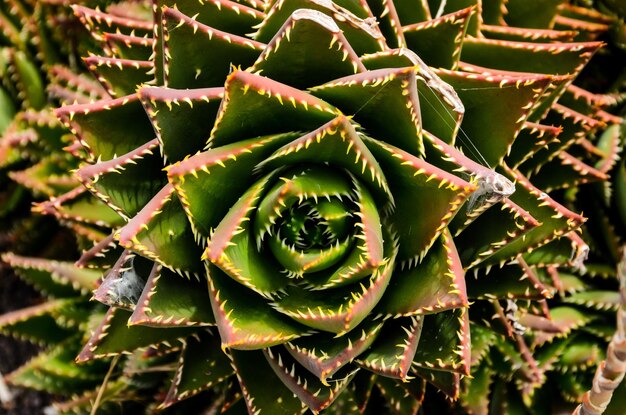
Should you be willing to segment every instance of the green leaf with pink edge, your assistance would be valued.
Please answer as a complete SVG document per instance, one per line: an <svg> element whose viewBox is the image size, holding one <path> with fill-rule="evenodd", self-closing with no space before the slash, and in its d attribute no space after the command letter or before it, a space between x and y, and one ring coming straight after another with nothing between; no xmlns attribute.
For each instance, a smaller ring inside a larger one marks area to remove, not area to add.
<svg viewBox="0 0 626 415"><path fill-rule="evenodd" d="M506 2L505 9L507 13L503 13L504 19L508 25L525 28L545 28L550 27L554 24L554 19L558 12L558 6L564 1L560 0L543 0L530 3L520 0L511 0Z"/></svg>
<svg viewBox="0 0 626 415"><path fill-rule="evenodd" d="M244 36L254 31L254 27L263 20L264 14L242 2L237 2L226 0L156 0L159 10L166 6L171 8L175 7L182 13L188 16L194 16L197 21L203 24L225 32L240 36Z"/></svg>
<svg viewBox="0 0 626 415"><path fill-rule="evenodd" d="M385 221L397 235L399 242L399 250L398 259L409 264L419 262L439 236L464 202L475 189L475 186L400 149L367 137L365 142L380 164L386 177L390 178L389 184L391 192L395 200L395 206L384 206ZM428 212L428 215L407 215L407 212Z"/></svg>
<svg viewBox="0 0 626 415"><path fill-rule="evenodd" d="M585 137L592 134L598 128L602 126L602 123L592 118L576 112L559 104L554 104L542 122L546 124L559 125L562 130L558 137L559 142L553 142L549 144L544 148L538 151L535 155L519 167L520 171L526 173L531 174L538 171L544 164L550 161L569 148L576 142Z"/></svg>
<svg viewBox="0 0 626 415"><path fill-rule="evenodd" d="M277 415L286 415L303 414L307 409L304 403L275 375L271 366L264 356L263 351L246 351L230 350L229 353L233 367L237 376L249 413L265 412ZM265 376L258 375L263 372Z"/></svg>
<svg viewBox="0 0 626 415"><path fill-rule="evenodd" d="M149 61L153 52L154 42L153 38L147 38L129 35L125 35L120 33L114 33L104 32L103 38L107 45L112 57L120 59L138 61Z"/></svg>
<svg viewBox="0 0 626 415"><path fill-rule="evenodd" d="M531 158L543 148L546 146L555 146L559 141L559 136L563 128L527 122L523 125L509 151L505 159L507 164L513 168L516 168L527 160Z"/></svg>
<svg viewBox="0 0 626 415"><path fill-rule="evenodd" d="M562 338L567 336L574 330L580 328L597 319L597 316L593 314L583 312L576 308L570 306L560 305L562 306L553 307L550 311L550 319L555 327L557 327L559 331L555 332L536 332L534 340L534 344L541 345L552 341L556 338Z"/></svg>
<svg viewBox="0 0 626 415"><path fill-rule="evenodd" d="M95 164L83 166L75 174L83 184L96 196L127 220L135 216L162 188L167 182L166 177L162 170L162 160L159 154L157 139L154 139L122 156Z"/></svg>
<svg viewBox="0 0 626 415"><path fill-rule="evenodd" d="M455 243L465 270L474 267L502 249L506 249L510 244L520 238L524 239L532 230L540 227L541 223L528 212L507 198L490 207L477 217L468 217L460 229L455 229ZM490 225L498 222L498 227Z"/></svg>
<svg viewBox="0 0 626 415"><path fill-rule="evenodd" d="M387 377L381 376L376 377L376 387L387 402L389 406L389 414L400 415L417 415L421 407L421 402L406 391L402 384Z"/></svg>
<svg viewBox="0 0 626 415"><path fill-rule="evenodd" d="M159 265L155 264L148 277L145 286L132 315L129 320L129 325L145 325L155 327L176 327L209 326L215 325L215 318L207 298L206 282L193 279L184 279L165 268Z"/></svg>
<svg viewBox="0 0 626 415"><path fill-rule="evenodd" d="M419 343L423 321L423 316L417 316L415 317L404 317L386 321L382 330L372 345L368 350L358 357L356 363L365 368L384 377L389 377L398 378L406 381L410 378L409 371Z"/></svg>
<svg viewBox="0 0 626 415"><path fill-rule="evenodd" d="M472 344L471 351L471 366L475 367L478 364L485 359L488 355L489 350L493 344L497 333L479 323L470 322L470 336Z"/></svg>
<svg viewBox="0 0 626 415"><path fill-rule="evenodd" d="M198 22L224 32L242 36L252 32L255 25L263 18L262 7L257 7L244 1L240 2L223 1L215 0L201 2L196 0L157 0L154 15L154 20L157 24L155 30L154 61L160 63L164 62L162 12L165 7L176 8L187 16L194 16ZM155 78L160 86L163 82L164 69L161 63L155 66Z"/></svg>
<svg viewBox="0 0 626 415"><path fill-rule="evenodd" d="M210 331L203 331L189 338L185 342L171 386L161 406L166 408L226 381L234 374L233 368L227 355L222 351L219 336Z"/></svg>
<svg viewBox="0 0 626 415"><path fill-rule="evenodd" d="M201 23L173 8L165 8L161 13L163 37L163 63L165 86L173 88L190 88L222 86L231 70L231 65L247 67L253 64L265 46L264 44L218 30Z"/></svg>
<svg viewBox="0 0 626 415"><path fill-rule="evenodd" d="M483 24L481 27L481 33L487 38L497 40L520 42L548 43L559 42L572 42L577 32L570 30L533 29L527 28L513 27L493 25L487 25Z"/></svg>
<svg viewBox="0 0 626 415"><path fill-rule="evenodd" d="M222 346L242 350L253 350L284 343L310 333L310 329L277 312L260 296L232 279L215 266L208 264L209 296L222 341Z"/></svg>
<svg viewBox="0 0 626 415"><path fill-rule="evenodd" d="M302 89L324 83L334 79L360 72L364 72L365 68L350 44L335 21L330 17L318 11L310 9L298 9L285 21L280 30L272 39L249 71L272 79L299 89Z"/></svg>
<svg viewBox="0 0 626 415"><path fill-rule="evenodd" d="M422 156L424 152L420 119L420 108L417 89L417 77L421 71L418 67L407 68L374 70L334 80L324 85L317 86L310 89L312 94L342 109L345 114L352 115L354 120L362 126L368 135L375 137L417 156Z"/></svg>
<svg viewBox="0 0 626 415"><path fill-rule="evenodd" d="M517 134L522 127L536 101L541 97L542 93L550 83L551 77L544 75L525 74L518 77L508 76L473 74L454 71L440 70L436 72L442 80L450 84L458 94L465 108L465 114L461 127L461 135L457 137L459 146L463 149L465 154L479 163L493 167L501 163L502 159L506 156ZM491 125L489 129L483 128L487 124Z"/></svg>
<svg viewBox="0 0 626 415"><path fill-rule="evenodd" d="M112 32L141 37L148 37L152 36L153 26L152 22L118 16L96 10L80 5L74 4L72 9L91 35L98 40L102 40L104 32Z"/></svg>
<svg viewBox="0 0 626 415"><path fill-rule="evenodd" d="M163 344L174 344L197 332L198 328L170 328L166 329L143 326L128 326L128 321L132 312L115 308L110 308L76 359L78 363L124 354L129 354L136 350Z"/></svg>
<svg viewBox="0 0 626 415"><path fill-rule="evenodd" d="M299 275L312 273L329 269L343 259L353 244L347 229L343 236L330 236L332 243L307 248L298 246L298 237L308 238L294 228L302 225L302 232L307 232L304 215L314 216L321 197L332 203L343 213L344 218L352 214L353 206L343 204L342 197L353 198L352 185L349 177L325 167L304 167L287 170L259 203L254 220L254 235L258 248L268 247L280 265L288 272ZM368 204L369 209L360 209L360 213L367 216L370 226L364 227L365 233L371 233L370 238L377 232L379 237L373 237L371 243L376 246L368 252L374 251L372 262L381 261L382 246L380 221L375 210ZM371 196L359 193L358 185L354 187L355 199L362 199L371 202ZM360 202L362 207L366 202L354 200L358 210ZM277 223L282 216L285 222L281 224ZM318 231L325 227L320 223Z"/></svg>
<svg viewBox="0 0 626 415"><path fill-rule="evenodd" d="M333 119L342 114L339 110L325 102L300 90L245 71L235 70L226 80L224 96L217 119L210 136L207 147L217 147L232 143L239 140L266 135L299 131L306 132L314 130Z"/></svg>
<svg viewBox="0 0 626 415"><path fill-rule="evenodd" d="M499 267L474 269L475 271L466 277L467 284L468 296L473 299L526 299L539 300L547 298L551 298L553 294L550 289L543 284L533 270L520 257L516 261L519 263L507 265L501 268Z"/></svg>
<svg viewBox="0 0 626 415"><path fill-rule="evenodd" d="M464 41L461 57L462 62L499 70L554 75L574 75L578 73L601 46L600 42L574 43L560 43L557 49L554 44L546 43L517 42L485 39L469 38Z"/></svg>
<svg viewBox="0 0 626 415"><path fill-rule="evenodd" d="M41 304L29 307L3 314L0 318L0 332L11 336L15 338L41 344L56 344L70 337L75 331L75 327L69 327L71 322L69 320L65 326L60 325L57 319L61 318L79 307L84 314L85 310L84 303L78 304L76 300L68 299L57 299L48 301Z"/></svg>
<svg viewBox="0 0 626 415"><path fill-rule="evenodd" d="M168 177L175 189L190 220L192 228L199 239L206 239L219 224L228 212L229 209L252 184L255 177L254 172L256 165L265 159L279 147L296 138L298 134L288 133L254 138L211 149L174 164L168 167Z"/></svg>
<svg viewBox="0 0 626 415"><path fill-rule="evenodd" d="M458 398L460 391L460 374L453 372L438 370L432 370L424 367L414 366L412 369L413 373L434 386L448 397L453 400Z"/></svg>
<svg viewBox="0 0 626 415"><path fill-rule="evenodd" d="M106 367L100 362L93 362L83 365L77 365L74 360L76 355L80 350L80 338L72 337L48 350L42 352L7 376L7 380L14 386L21 386L58 394L65 394L69 391L73 393L79 393L95 387L101 383L101 378Z"/></svg>
<svg viewBox="0 0 626 415"><path fill-rule="evenodd" d="M430 248L425 256L419 264L413 264L397 269L379 304L374 312L378 315L387 317L392 316L399 317L443 311L451 308L464 307L468 305L467 295L465 285L465 274L449 231L445 229L435 244Z"/></svg>
<svg viewBox="0 0 626 415"><path fill-rule="evenodd" d="M554 240L542 246L537 248L523 256L526 263L531 266L538 266L542 267L549 266L565 267L571 265L571 261L581 249L585 250L583 241L577 235L567 234L566 236Z"/></svg>
<svg viewBox="0 0 626 415"><path fill-rule="evenodd" d="M423 322L420 340L413 361L413 366L429 369L455 372L468 375L470 370L471 352L469 318L467 308L459 308L432 314L426 315Z"/></svg>
<svg viewBox="0 0 626 415"><path fill-rule="evenodd" d="M616 312L620 306L620 297L618 292L605 290L588 290L588 291L576 293L572 295L568 296L563 299L564 303L569 303L581 305L594 309L602 311L603 310L608 310Z"/></svg>
<svg viewBox="0 0 626 415"><path fill-rule="evenodd" d="M498 264L514 257L521 253L531 252L535 248L579 228L587 219L567 209L532 185L523 175L518 172L505 167L502 172L516 182L516 192L510 197L511 201L518 205L542 224L526 233L524 238L519 238L503 247L487 258L482 264L486 265Z"/></svg>
<svg viewBox="0 0 626 415"><path fill-rule="evenodd" d="M135 93L138 86L149 82L153 80L153 63L149 61L142 61L103 57L97 56L90 56L83 59L84 63L112 97L123 97Z"/></svg>
<svg viewBox="0 0 626 415"><path fill-rule="evenodd" d="M363 19L371 16L369 11L356 5L357 10L353 7L354 12L346 9L347 4L343 5L339 2L302 0L280 0L274 2L271 8L267 9L267 16L259 27L257 32L253 35L256 40L267 43L272 44L283 30L291 31L290 36L297 37L293 27L290 28L285 24L297 9L304 9L316 11L334 19L334 23L322 24L328 28L335 28L339 30L332 30L334 36L340 40L348 50L354 49L354 53L361 55L365 53L371 53L383 50L385 45L383 37L378 28ZM325 40L321 37L312 37L318 41L320 50L308 52L320 57L321 61L327 61L314 53L327 53L326 46L330 44L330 49L339 47L329 42L330 38ZM317 19L318 13L307 12L317 20L326 21L324 18ZM353 5L358 4L354 1Z"/></svg>
<svg viewBox="0 0 626 415"><path fill-rule="evenodd" d="M566 189L576 187L582 184L597 182L604 182L610 177L605 173L585 163L569 153L563 151L558 153L556 157L542 166L538 172L532 175L532 180L533 184L545 191L550 193L559 189Z"/></svg>
<svg viewBox="0 0 626 415"><path fill-rule="evenodd" d="M494 375L486 362L484 360L477 368L472 369L472 378L468 377L463 379L461 384L460 403L463 407L471 413L477 415L487 415L490 401L490 387L494 379Z"/></svg>
<svg viewBox="0 0 626 415"><path fill-rule="evenodd" d="M100 226L107 227L115 227L124 223L123 218L111 208L87 191L86 187L80 186L58 197L54 197L47 201L34 204L32 210L37 213L54 216L59 219L68 220Z"/></svg>
<svg viewBox="0 0 626 415"><path fill-rule="evenodd" d="M101 270L80 269L70 262L64 262L39 258L32 258L17 255L13 253L8 252L1 255L2 260L8 264L16 271L19 276L45 295L60 298L88 294L91 290L95 288L96 282L101 276Z"/></svg>
<svg viewBox="0 0 626 415"><path fill-rule="evenodd" d="M469 25L470 19L475 12L475 8L470 7L430 20L401 27L408 47L420 56L429 66L446 69L456 69L461 53L464 38Z"/></svg>
<svg viewBox="0 0 626 415"><path fill-rule="evenodd" d="M71 160L65 156L60 156L56 154L45 157L40 161L27 169L18 171L9 171L8 175L10 179L29 189L33 193L39 195L54 196L62 194L71 190L76 187L79 183L76 178L69 174L68 172L76 167L76 160Z"/></svg>
<svg viewBox="0 0 626 415"><path fill-rule="evenodd" d="M406 42L403 35L401 22L395 7L395 3L390 0L369 0L365 2L369 7L377 23L380 30L384 36L388 47L391 48L406 47Z"/></svg>
<svg viewBox="0 0 626 415"><path fill-rule="evenodd" d="M174 163L182 160L187 156L202 150L207 141L215 120L223 94L223 88L211 88L188 90L178 90L165 88L145 87L140 89L138 93L146 112L150 118L161 147L164 160L168 163ZM181 137L186 137L182 141Z"/></svg>
<svg viewBox="0 0 626 415"><path fill-rule="evenodd" d="M359 330L354 330L340 337L325 333L320 333L291 341L284 346L295 360L316 376L325 384L328 378L332 378L337 371L354 360L358 356L370 347L380 333L384 322L367 321L362 323Z"/></svg>
<svg viewBox="0 0 626 415"><path fill-rule="evenodd" d="M168 184L159 191L126 225L116 231L115 237L123 247L130 249L176 272L189 278L194 274L197 278L202 272L202 265L200 260L203 250L194 242L194 235L182 205L175 193L173 185Z"/></svg>
<svg viewBox="0 0 626 415"><path fill-rule="evenodd" d="M362 139L349 119L345 116L340 116L323 125L317 129L294 140L276 150L273 154L258 165L256 170L263 171L270 171L288 165L299 165L303 163L314 163L318 164L327 163L333 167L343 168L353 175L362 186L367 186L368 191L372 194L377 204L381 207L387 204L393 204L393 197L390 192L386 178L376 159Z"/></svg>
<svg viewBox="0 0 626 415"><path fill-rule="evenodd" d="M268 184L275 175L269 174L250 187L232 207L224 217L211 235L203 255L203 259L210 261L233 279L268 299L287 286L289 279L282 273L281 265L270 256L264 255L257 247L252 229L251 223L259 223L261 219L258 213L258 203Z"/></svg>
<svg viewBox="0 0 626 415"><path fill-rule="evenodd" d="M387 236L384 240L384 260L368 279L347 286L321 291L311 291L295 286L291 286L286 289L287 295L276 300L273 305L276 310L303 324L313 328L341 335L355 329L372 311L383 295L393 273L397 248L391 237Z"/></svg>
<svg viewBox="0 0 626 415"><path fill-rule="evenodd" d="M339 370L334 380L328 384L323 383L318 377L304 368L281 346L270 348L262 350L265 356L272 369L276 375L283 383L290 390L314 413L318 413L332 404L335 399L342 393L358 370L350 367L345 367Z"/></svg>
<svg viewBox="0 0 626 415"><path fill-rule="evenodd" d="M81 105L69 105L58 109L54 112L74 134L87 150L92 158L105 161L113 159L120 155L129 153L154 138L154 132L152 126L139 100L135 95Z"/></svg>

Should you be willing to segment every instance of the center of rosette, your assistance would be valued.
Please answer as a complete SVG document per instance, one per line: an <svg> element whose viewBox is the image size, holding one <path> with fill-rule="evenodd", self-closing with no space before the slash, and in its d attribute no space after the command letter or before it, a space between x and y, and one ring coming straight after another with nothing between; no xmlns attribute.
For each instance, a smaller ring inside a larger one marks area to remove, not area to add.
<svg viewBox="0 0 626 415"><path fill-rule="evenodd" d="M336 264L345 256L353 244L353 233L355 222L353 213L356 209L352 179L347 174L329 167L312 166L293 169L281 175L279 181L272 187L259 204L255 222L257 244L259 249L269 249L278 262L283 266L290 275L297 276L324 270Z"/></svg>

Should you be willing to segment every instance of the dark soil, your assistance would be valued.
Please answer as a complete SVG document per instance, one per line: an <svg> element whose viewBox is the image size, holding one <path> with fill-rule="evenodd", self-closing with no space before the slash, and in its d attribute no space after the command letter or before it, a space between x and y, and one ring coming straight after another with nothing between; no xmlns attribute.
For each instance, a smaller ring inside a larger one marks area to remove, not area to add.
<svg viewBox="0 0 626 415"><path fill-rule="evenodd" d="M41 300L39 294L13 274L12 270L5 266L0 265L0 314L36 304ZM43 414L43 409L50 404L50 397L46 394L19 388L10 388L13 395L13 401L8 407L4 407L0 403L0 415L36 415ZM29 343L15 340L9 337L0 335L0 371L2 375L6 375L34 356L38 351L37 347Z"/></svg>

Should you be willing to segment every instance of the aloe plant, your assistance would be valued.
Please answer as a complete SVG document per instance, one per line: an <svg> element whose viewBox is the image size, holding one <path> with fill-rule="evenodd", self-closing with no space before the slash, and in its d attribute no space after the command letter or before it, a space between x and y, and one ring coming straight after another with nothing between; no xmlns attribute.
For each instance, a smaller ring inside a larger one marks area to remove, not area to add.
<svg viewBox="0 0 626 415"><path fill-rule="evenodd" d="M95 242L75 265L5 254L5 260L55 298L40 306L1 317L2 330L55 345L11 376L12 383L81 396L56 406L62 414L112 410L119 401L128 411L183 411L203 407L234 413L351 413L362 412L417 413L437 389L458 402L457 410L472 413L541 413L553 404L538 388L562 382L565 395L587 381L578 363L605 342L610 316L587 314L562 302L587 304L584 296L557 296L585 284L567 272L582 272L589 239L604 228L595 226L578 234L587 218L576 212L582 201L576 189L606 186L621 147L620 118L605 111L620 96L587 92L572 83L603 44L594 40L618 20L595 11L545 0L532 7L526 2L337 2L314 0L241 1L154 0L150 17L140 5L113 8L107 12L76 5L72 8L103 54L86 56L83 61L105 90L72 78L57 95L66 104L54 112L75 138L67 148L80 165L74 176L81 184L34 207L35 211L71 224L81 239ZM594 339L569 334L595 320L603 323L588 328ZM87 302L85 296L104 272L93 297L109 308Z"/></svg>

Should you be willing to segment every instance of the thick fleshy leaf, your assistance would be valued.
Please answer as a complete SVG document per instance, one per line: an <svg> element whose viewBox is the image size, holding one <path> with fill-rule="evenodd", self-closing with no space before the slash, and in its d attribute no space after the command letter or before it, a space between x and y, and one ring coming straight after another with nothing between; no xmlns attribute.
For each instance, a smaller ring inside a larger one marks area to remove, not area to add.
<svg viewBox="0 0 626 415"><path fill-rule="evenodd" d="M492 25L483 25L481 27L481 32L486 38L493 39L510 41L542 43L561 42L572 42L577 32L570 30L533 29L527 28Z"/></svg>
<svg viewBox="0 0 626 415"><path fill-rule="evenodd" d="M310 131L342 114L339 110L319 99L302 91L271 80L245 71L236 70L228 76L225 86L224 98L215 124L211 133L207 147L218 147L244 139L266 135L297 131Z"/></svg>
<svg viewBox="0 0 626 415"><path fill-rule="evenodd" d="M193 336L187 339L179 358L177 370L172 380L172 384L162 405L164 407L168 407L178 402L191 397L218 384L223 382L234 373L228 356L222 351L219 338L214 332L198 332L197 337Z"/></svg>
<svg viewBox="0 0 626 415"><path fill-rule="evenodd" d="M471 358L470 331L467 308L460 308L428 315L424 317L419 344L413 362L413 366L429 369L451 371L469 375L469 367Z"/></svg>
<svg viewBox="0 0 626 415"><path fill-rule="evenodd" d="M575 187L581 184L593 182L599 182L608 180L609 176L605 173L581 161L577 158L567 152L562 151L551 161L542 166L538 173L534 174L532 177L533 184L547 192L551 192L557 189L565 189Z"/></svg>
<svg viewBox="0 0 626 415"><path fill-rule="evenodd" d="M327 84L315 87L310 89L311 93L340 108L366 129L368 135L381 139L414 155L424 155L421 133L420 116L420 108L417 89L417 77L420 73L420 68L384 69L371 71L335 80Z"/></svg>
<svg viewBox="0 0 626 415"><path fill-rule="evenodd" d="M166 178L162 171L162 161L157 151L158 141L154 139L124 155L107 161L85 166L75 173L80 180L91 192L114 210L127 221L137 214L155 195L166 183Z"/></svg>
<svg viewBox="0 0 626 415"><path fill-rule="evenodd" d="M267 43L275 41L280 30L285 30L284 24L297 9L307 9L320 12L334 19L334 25L329 23L328 27L336 26L342 32L337 32L337 38L349 44L348 49L354 48L355 54L371 53L382 50L385 46L383 37L377 27L362 18L371 16L369 9L363 10L357 2L335 2L315 0L279 0L274 2L272 6L267 12L267 16L254 35L255 40ZM329 43L318 38L320 45L325 45ZM318 16L319 14L307 13ZM327 21L322 17L321 21ZM330 48L334 47L331 42Z"/></svg>
<svg viewBox="0 0 626 415"><path fill-rule="evenodd" d="M549 76L541 75L525 75L517 77L507 76L473 74L454 71L440 70L436 73L446 82L455 88L465 108L465 114L457 140L457 144L463 149L465 154L479 163L493 167L499 164L508 152L516 136L529 114L532 107L551 80ZM487 124L491 127L487 130L483 127Z"/></svg>
<svg viewBox="0 0 626 415"><path fill-rule="evenodd" d="M50 301L37 305L3 314L0 318L0 332L10 335L17 338L35 343L46 344L55 344L60 342L69 337L75 332L75 328L59 325L60 320L67 312L71 312L71 309L76 309L74 300L59 299ZM83 306L81 310L84 314L85 310Z"/></svg>
<svg viewBox="0 0 626 415"><path fill-rule="evenodd" d="M281 266L271 256L267 256L258 250L253 233L251 223L260 198L273 175L269 175L261 179L247 190L225 216L212 234L202 257L211 262L235 280L265 297L269 298L278 291L284 289L290 280L282 272ZM258 213L254 223L260 223L262 219Z"/></svg>
<svg viewBox="0 0 626 415"><path fill-rule="evenodd" d="M277 377L313 412L316 413L328 407L342 392L359 369L345 368L341 370L341 374L337 374L338 378L329 385L325 385L314 375L302 367L283 347L268 348L263 351L266 358Z"/></svg>
<svg viewBox="0 0 626 415"><path fill-rule="evenodd" d="M542 28L551 26L556 15L558 7L562 2L562 0L543 0L531 3L521 0L513 0L506 3L504 17L507 23L512 26L527 28Z"/></svg>
<svg viewBox="0 0 626 415"><path fill-rule="evenodd" d="M110 160L120 155L126 154L154 138L154 132L151 124L143 109L140 101L136 96L132 95L126 97L82 105L70 105L58 109L54 112L72 132L95 159Z"/></svg>
<svg viewBox="0 0 626 415"><path fill-rule="evenodd" d="M402 384L387 377L379 376L376 380L376 385L381 394L388 403L390 411L389 413L397 415L417 415L422 403L406 391Z"/></svg>
<svg viewBox="0 0 626 415"><path fill-rule="evenodd" d="M77 366L73 360L79 351L80 341L74 337L50 349L39 354L17 370L8 375L7 379L12 385L26 387L58 394L70 393L77 393L97 386L100 382L104 366L98 363Z"/></svg>
<svg viewBox="0 0 626 415"><path fill-rule="evenodd" d="M544 147L557 144L560 141L558 137L562 130L561 128L557 127L533 123L525 123L517 135L515 140L506 157L506 163L513 168L517 168L521 164L532 157Z"/></svg>
<svg viewBox="0 0 626 415"><path fill-rule="evenodd" d="M164 327L209 326L215 325L215 319L209 303L207 299L208 293L204 282L198 282L194 279L186 280L159 265L155 264L147 280L142 294L129 321L129 325L140 325Z"/></svg>
<svg viewBox="0 0 626 415"><path fill-rule="evenodd" d="M229 354L243 394L249 413L256 414L291 415L304 413L307 409L305 405L274 373L270 364L261 351L246 351L230 350ZM265 376L258 375L263 372Z"/></svg>
<svg viewBox="0 0 626 415"><path fill-rule="evenodd" d="M375 311L378 315L389 316L406 316L443 311L451 308L464 307L468 305L465 283L464 272L450 233L446 228L442 233L439 240L433 245L420 263L396 270L391 281Z"/></svg>
<svg viewBox="0 0 626 415"><path fill-rule="evenodd" d="M110 308L97 328L76 359L78 363L123 354L129 354L138 349L143 349L151 346L163 344L171 344L195 333L199 329L193 328L170 328L166 329L141 326L128 326L128 321L132 313L122 309Z"/></svg>
<svg viewBox="0 0 626 415"><path fill-rule="evenodd" d="M557 46L549 44L482 39L468 39L464 43L461 58L464 62L501 70L559 75L577 74L601 46L600 42L574 43L561 43Z"/></svg>
<svg viewBox="0 0 626 415"><path fill-rule="evenodd" d="M86 27L89 33L98 40L103 40L103 32L113 32L142 37L144 36L149 37L152 33L153 27L152 22L144 21L131 18L117 16L112 14L105 13L98 10L94 10L81 5L75 4L71 6L74 13Z"/></svg>
<svg viewBox="0 0 626 415"><path fill-rule="evenodd" d="M489 415L489 391L493 378L493 373L487 364L484 361L480 366L472 371L472 378L465 378L462 383L462 387L460 399L461 405L471 413L477 415Z"/></svg>
<svg viewBox="0 0 626 415"><path fill-rule="evenodd" d="M455 241L462 262L466 269L476 266L492 255L502 249L506 249L512 242L520 238L524 238L527 234L541 225L530 213L508 199L502 201L489 208L477 218L468 218L473 221L457 231ZM500 226L490 226L497 222Z"/></svg>
<svg viewBox="0 0 626 415"><path fill-rule="evenodd" d="M365 68L355 52L337 24L332 18L321 12L310 9L297 9L287 19L249 71L262 75L277 81L300 89L324 83L334 79L360 72L364 72ZM277 3L274 7L281 6Z"/></svg>
<svg viewBox="0 0 626 415"><path fill-rule="evenodd" d="M253 173L256 165L274 152L278 148L298 136L292 133L258 137L205 151L168 167L168 178L173 185L188 216L195 234L198 239L208 238L212 232L219 224L236 201L253 183Z"/></svg>
<svg viewBox="0 0 626 415"><path fill-rule="evenodd" d="M146 112L150 118L161 147L162 155L166 162L173 163L183 160L187 156L202 150L207 141L215 120L223 94L223 88L214 88L187 90L177 90L165 88L143 87L138 93Z"/></svg>
<svg viewBox="0 0 626 415"><path fill-rule="evenodd" d="M139 85L153 81L153 64L149 61L142 61L91 56L83 59L86 65L89 69L112 97L123 97L134 93Z"/></svg>
<svg viewBox="0 0 626 415"><path fill-rule="evenodd" d="M552 296L550 292L533 271L521 257L516 260L518 264L505 265L502 269L498 267L476 270L471 276L467 275L467 289L469 297L475 299L520 299L524 298L531 299L539 299L548 298Z"/></svg>
<svg viewBox="0 0 626 415"><path fill-rule="evenodd" d="M285 345L288 352L303 366L318 377L324 383L345 365L351 362L358 356L370 347L380 333L383 326L383 322L370 322L361 324L361 330L354 330L338 338L330 334L320 333L313 336L303 337L290 342Z"/></svg>
<svg viewBox="0 0 626 415"><path fill-rule="evenodd" d="M23 279L43 293L55 297L72 297L81 294L88 294L95 286L97 281L101 275L101 271L97 270L81 269L69 262L63 262L38 258L32 258L20 256L10 253L5 253L1 256L2 260L11 266Z"/></svg>
<svg viewBox="0 0 626 415"><path fill-rule="evenodd" d="M436 387L440 391L447 395L450 399L457 399L460 391L460 377L459 373L440 370L433 370L418 366L414 366L413 369L414 373Z"/></svg>
<svg viewBox="0 0 626 415"><path fill-rule="evenodd" d="M168 184L161 190L123 227L115 232L116 238L123 247L133 250L150 259L176 272L189 278L191 273L197 276L202 272L200 260L202 250L194 242L193 233L182 206L174 191L174 187Z"/></svg>
<svg viewBox="0 0 626 415"><path fill-rule="evenodd" d="M390 193L387 181L384 174L377 161L347 117L339 116L311 132L279 148L269 157L257 166L257 170L268 171L284 166L305 163L327 163L334 167L341 167L353 174L363 185L368 184L368 189L373 195L378 203L393 203L393 198Z"/></svg>
<svg viewBox="0 0 626 415"><path fill-rule="evenodd" d="M406 47L406 42L403 35L401 22L395 6L395 2L391 0L368 0L367 3L377 21L378 25L386 40L387 45L391 48Z"/></svg>
<svg viewBox="0 0 626 415"><path fill-rule="evenodd" d="M533 248L540 246L581 226L586 219L564 207L532 185L525 177L518 172L505 168L504 172L513 180L517 181L517 190L511 197L512 201L530 213L536 220L541 222L541 226L536 227L526 234L524 238L519 238L505 246L486 259L485 264L497 264L521 253L531 252Z"/></svg>
<svg viewBox="0 0 626 415"><path fill-rule="evenodd" d="M619 293L615 291L597 290L589 290L584 292L580 292L564 298L563 301L566 303L572 303L586 306L586 307L598 310L608 310L616 312L620 305L620 298Z"/></svg>
<svg viewBox="0 0 626 415"><path fill-rule="evenodd" d="M126 35L119 33L104 33L103 37L113 57L121 59L140 61L148 61L153 52L154 42L152 38L141 37Z"/></svg>
<svg viewBox="0 0 626 415"><path fill-rule="evenodd" d="M222 86L231 69L231 65L250 66L258 57L265 45L239 36L226 33L203 24L173 8L165 8L161 13L163 37L164 73L165 85L172 88L189 88Z"/></svg>
<svg viewBox="0 0 626 415"><path fill-rule="evenodd" d="M461 54L461 50L470 19L475 11L475 8L470 7L434 19L409 25L402 28L407 47L417 53L429 66L434 67L448 69L456 69L457 64Z"/></svg>
<svg viewBox="0 0 626 415"><path fill-rule="evenodd" d="M397 249L390 237L385 240L384 262L372 275L367 282L360 282L343 287L321 291L310 291L297 287L288 287L286 296L277 300L274 305L277 310L297 321L310 327L325 331L341 334L346 333L358 326L370 313L381 298L392 276Z"/></svg>
<svg viewBox="0 0 626 415"><path fill-rule="evenodd" d="M366 139L366 143L379 162L386 176L395 178L388 184L395 199L395 209L390 211L386 219L399 239L399 260L412 264L421 260L463 203L475 189L473 185L426 162L400 149L372 139ZM410 212L428 212L428 216L406 215Z"/></svg>
<svg viewBox="0 0 626 415"><path fill-rule="evenodd" d="M48 201L35 204L32 209L34 212L46 215L52 215L60 219L92 224L105 227L113 227L121 225L125 221L115 211L100 200L87 191L86 187L80 186L58 197L53 197Z"/></svg>
<svg viewBox="0 0 626 415"><path fill-rule="evenodd" d="M307 334L310 330L275 311L264 299L233 280L215 266L208 265L209 295L214 314L222 341L222 346L242 350L254 350L284 343Z"/></svg>
<svg viewBox="0 0 626 415"><path fill-rule="evenodd" d="M358 358L357 363L371 371L386 377L400 378L404 381L408 380L411 367L420 339L423 322L423 316L417 316L415 317L406 317L390 320L386 322L382 331L370 348Z"/></svg>

